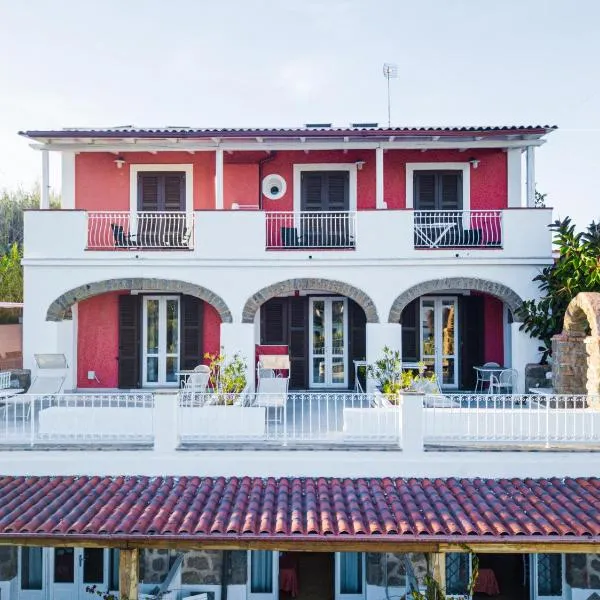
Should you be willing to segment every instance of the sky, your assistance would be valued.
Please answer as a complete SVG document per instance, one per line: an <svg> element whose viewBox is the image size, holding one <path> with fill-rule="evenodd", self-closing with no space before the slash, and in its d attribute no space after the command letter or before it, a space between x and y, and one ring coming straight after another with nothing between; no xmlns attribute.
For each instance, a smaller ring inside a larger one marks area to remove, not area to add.
<svg viewBox="0 0 600 600"><path fill-rule="evenodd" d="M16 132L23 129L48 129L72 126L297 126L309 122L331 122L337 125L387 120L387 100L382 65L387 62L398 64L399 77L392 81L392 125L452 125L553 124L561 128L549 136L547 144L536 151L536 183L559 219L570 215L581 228L600 217L600 193L597 143L600 129L600 1L594 0L223 0L0 0L0 189L29 188L41 179L41 159ZM59 158L51 157L51 184L59 192Z"/></svg>

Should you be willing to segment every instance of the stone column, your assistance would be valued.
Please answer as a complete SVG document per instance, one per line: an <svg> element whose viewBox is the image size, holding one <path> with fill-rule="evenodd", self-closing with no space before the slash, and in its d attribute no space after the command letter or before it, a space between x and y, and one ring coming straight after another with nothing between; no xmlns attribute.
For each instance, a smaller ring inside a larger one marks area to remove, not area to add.
<svg viewBox="0 0 600 600"><path fill-rule="evenodd" d="M587 391L588 395L596 396L600 396L600 337L596 336L589 336L584 341L587 357Z"/></svg>
<svg viewBox="0 0 600 600"><path fill-rule="evenodd" d="M552 380L554 391L558 394L586 394L586 374L587 356L584 332L574 332L570 334L561 333L552 337L553 376Z"/></svg>

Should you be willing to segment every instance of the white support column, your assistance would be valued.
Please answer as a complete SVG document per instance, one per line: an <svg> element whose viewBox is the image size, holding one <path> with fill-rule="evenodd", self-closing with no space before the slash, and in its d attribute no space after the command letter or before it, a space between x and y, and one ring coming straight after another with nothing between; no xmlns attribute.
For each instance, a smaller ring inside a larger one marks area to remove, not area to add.
<svg viewBox="0 0 600 600"><path fill-rule="evenodd" d="M62 151L61 156L61 208L66 209L75 209L75 152Z"/></svg>
<svg viewBox="0 0 600 600"><path fill-rule="evenodd" d="M215 177L215 208L218 210L222 210L224 207L223 182L223 149L218 148L215 153L216 166Z"/></svg>
<svg viewBox="0 0 600 600"><path fill-rule="evenodd" d="M378 147L375 151L376 155L376 209L386 209L387 205L384 199L384 151L382 147Z"/></svg>
<svg viewBox="0 0 600 600"><path fill-rule="evenodd" d="M535 203L535 146L527 146L526 153L526 199L528 207L533 207Z"/></svg>
<svg viewBox="0 0 600 600"><path fill-rule="evenodd" d="M40 195L40 209L49 209L49 150L41 150L42 164L42 177Z"/></svg>
<svg viewBox="0 0 600 600"><path fill-rule="evenodd" d="M248 389L253 392L255 385L255 327L254 323L221 323L221 331L220 343L222 352L229 358L238 353L246 360L247 366L247 375Z"/></svg>
<svg viewBox="0 0 600 600"><path fill-rule="evenodd" d="M401 343L402 339L401 332L401 325L394 323L366 323L366 360L370 365L377 360L381 355L384 347L387 346L394 350L401 350ZM367 386L371 392L372 382L367 381Z"/></svg>
<svg viewBox="0 0 600 600"><path fill-rule="evenodd" d="M521 171L522 153L520 148L507 150L507 188L508 202L507 204L509 208L517 208L522 206L522 175Z"/></svg>
<svg viewBox="0 0 600 600"><path fill-rule="evenodd" d="M68 367L63 387L63 391L68 392L76 389L77 381L75 348L76 326L76 322L72 319L66 319L56 323L57 333L57 352L65 355Z"/></svg>
<svg viewBox="0 0 600 600"><path fill-rule="evenodd" d="M520 323L516 322L511 324L511 365L518 371L518 378L517 389L512 393L529 393L525 388L525 366L530 363L538 363L540 359L540 354L538 347L542 344L539 340L531 337L526 333L519 330Z"/></svg>

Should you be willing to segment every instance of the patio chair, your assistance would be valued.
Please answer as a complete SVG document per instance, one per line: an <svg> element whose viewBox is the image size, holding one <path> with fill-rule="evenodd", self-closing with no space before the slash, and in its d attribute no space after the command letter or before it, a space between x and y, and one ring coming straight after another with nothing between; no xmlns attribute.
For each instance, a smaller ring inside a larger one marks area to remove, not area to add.
<svg viewBox="0 0 600 600"><path fill-rule="evenodd" d="M481 370L476 369L476 375L475 392L484 390L486 383L489 389L490 379L492 374L491 371L485 371L485 369L499 368L501 366L496 362L487 362L482 365Z"/></svg>
<svg viewBox="0 0 600 600"><path fill-rule="evenodd" d="M289 384L290 362L288 355L260 355L257 366L258 384L255 405L267 408L267 409L274 408L276 413L276 421L280 421L277 417L280 407L282 410L283 416L285 419L285 409L287 401L288 388Z"/></svg>
<svg viewBox="0 0 600 600"><path fill-rule="evenodd" d="M206 392L210 378L210 368L206 365L198 365L193 370L186 378L181 394L186 403L190 405L196 405L200 403L206 393Z"/></svg>
<svg viewBox="0 0 600 600"><path fill-rule="evenodd" d="M512 394L516 387L518 376L517 370L511 368L502 370L498 375L494 374L490 374L490 383L489 390L491 394Z"/></svg>
<svg viewBox="0 0 600 600"><path fill-rule="evenodd" d="M21 388L15 388L11 387L11 374L10 370L5 372L0 372L0 399L11 397L25 391Z"/></svg>
<svg viewBox="0 0 600 600"><path fill-rule="evenodd" d="M116 247L129 247L134 245L132 239L132 235L129 233L125 233L123 226L112 222L110 226L112 231L115 244Z"/></svg>

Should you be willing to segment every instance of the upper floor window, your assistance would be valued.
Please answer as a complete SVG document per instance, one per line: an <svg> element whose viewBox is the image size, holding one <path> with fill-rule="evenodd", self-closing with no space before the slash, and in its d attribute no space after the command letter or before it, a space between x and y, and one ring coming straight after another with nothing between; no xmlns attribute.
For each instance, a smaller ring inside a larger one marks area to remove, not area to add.
<svg viewBox="0 0 600 600"><path fill-rule="evenodd" d="M157 172L159 171L144 171L137 174L138 179L137 186L138 195L137 204L138 211L151 212L177 212L186 210L186 173L177 171Z"/></svg>
<svg viewBox="0 0 600 600"><path fill-rule="evenodd" d="M307 171L302 173L301 180L301 210L309 212L316 211L349 211L349 175L348 171Z"/></svg>
<svg viewBox="0 0 600 600"><path fill-rule="evenodd" d="M444 171L422 170L414 172L414 208L417 210L462 210L463 206L462 189L463 191L462 171Z"/></svg>

